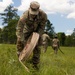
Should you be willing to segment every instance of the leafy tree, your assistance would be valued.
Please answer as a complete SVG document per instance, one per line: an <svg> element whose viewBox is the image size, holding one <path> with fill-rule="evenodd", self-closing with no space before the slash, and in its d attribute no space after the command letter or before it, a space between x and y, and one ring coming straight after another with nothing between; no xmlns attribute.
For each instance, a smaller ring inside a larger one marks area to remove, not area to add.
<svg viewBox="0 0 75 75"><path fill-rule="evenodd" d="M1 17L3 20L3 25L6 24L7 24L7 25L3 27L1 36L2 38L2 42L5 43L15 43L16 42L16 38L15 31L16 33L15 29L16 31L16 26L19 19L19 16L17 14L17 9L14 9L14 7L10 5L10 6L7 7L4 11L4 13L0 13L0 15L3 17Z"/></svg>
<svg viewBox="0 0 75 75"><path fill-rule="evenodd" d="M8 41L8 29L6 25L3 29L2 34L3 43L7 43Z"/></svg>
<svg viewBox="0 0 75 75"><path fill-rule="evenodd" d="M8 25L9 26L5 26L3 29L3 42L6 43L16 43L16 34L15 36L16 32L16 27L18 20L14 19L15 20L11 20Z"/></svg>
<svg viewBox="0 0 75 75"><path fill-rule="evenodd" d="M64 46L65 45L65 41L66 37L64 32L60 32L56 35L58 35L58 39L60 40L60 45Z"/></svg>
<svg viewBox="0 0 75 75"><path fill-rule="evenodd" d="M71 35L67 35L69 36L66 36L65 42L65 46L72 46L72 39Z"/></svg>
<svg viewBox="0 0 75 75"><path fill-rule="evenodd" d="M43 31L46 31L49 35L51 38L52 38L55 33L54 28L52 25L53 25L48 19L46 23L45 30Z"/></svg>
<svg viewBox="0 0 75 75"><path fill-rule="evenodd" d="M72 32L71 36L75 37L75 29L74 27L73 34Z"/></svg>
<svg viewBox="0 0 75 75"><path fill-rule="evenodd" d="M71 33L72 41L72 45L75 46L75 27L72 34Z"/></svg>
<svg viewBox="0 0 75 75"><path fill-rule="evenodd" d="M9 31L8 38L11 44L12 43L16 43L16 34L15 36L16 32L16 27L18 20L15 20L15 19L11 21L10 22L8 25ZM11 32L11 30L12 30L12 31Z"/></svg>
<svg viewBox="0 0 75 75"><path fill-rule="evenodd" d="M17 12L17 8L16 10L13 6L9 5L4 11L4 13L0 13L0 14L2 17L1 18L3 21L2 25L7 24L13 19L18 19L19 17L16 12Z"/></svg>
<svg viewBox="0 0 75 75"><path fill-rule="evenodd" d="M0 43L2 43L2 29L0 27Z"/></svg>
<svg viewBox="0 0 75 75"><path fill-rule="evenodd" d="M0 34L2 30L0 27Z"/></svg>

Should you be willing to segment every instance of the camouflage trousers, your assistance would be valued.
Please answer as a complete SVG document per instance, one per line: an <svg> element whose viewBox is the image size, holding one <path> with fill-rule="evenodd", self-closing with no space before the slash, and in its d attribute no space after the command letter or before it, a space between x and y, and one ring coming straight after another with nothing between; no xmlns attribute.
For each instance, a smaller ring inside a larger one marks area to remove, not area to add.
<svg viewBox="0 0 75 75"><path fill-rule="evenodd" d="M55 54L57 54L58 48L58 46L54 47L56 46L52 46L53 49Z"/></svg>
<svg viewBox="0 0 75 75"><path fill-rule="evenodd" d="M46 52L47 50L48 44L46 43L47 44L42 44L43 48L43 51Z"/></svg>
<svg viewBox="0 0 75 75"><path fill-rule="evenodd" d="M40 61L40 53L41 53L40 49L40 45L38 45L39 43L38 41L38 43L34 50L33 49L33 54L32 61L33 65L37 65ZM25 41L27 41L27 38L25 38L24 42L19 41L21 42L17 41L17 47L18 57L21 51L22 51L25 46Z"/></svg>

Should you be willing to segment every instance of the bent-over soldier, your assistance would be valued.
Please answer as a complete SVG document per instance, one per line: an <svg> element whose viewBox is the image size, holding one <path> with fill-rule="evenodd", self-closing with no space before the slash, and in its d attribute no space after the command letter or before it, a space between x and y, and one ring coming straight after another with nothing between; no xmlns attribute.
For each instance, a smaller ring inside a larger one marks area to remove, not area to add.
<svg viewBox="0 0 75 75"><path fill-rule="evenodd" d="M20 18L18 22L16 31L17 39L17 49L18 57L20 53L23 49L28 39L33 32L37 32L40 36L41 38L42 33L43 34L47 19L47 15L46 14L43 10L39 9L40 8L40 4L38 2L34 1L33 0L30 4L30 6L28 10L24 12L22 16ZM33 51L33 53L32 62L35 68L37 68L37 64L39 63L40 59L40 49L39 45L40 39L39 40L39 41L37 45Z"/></svg>

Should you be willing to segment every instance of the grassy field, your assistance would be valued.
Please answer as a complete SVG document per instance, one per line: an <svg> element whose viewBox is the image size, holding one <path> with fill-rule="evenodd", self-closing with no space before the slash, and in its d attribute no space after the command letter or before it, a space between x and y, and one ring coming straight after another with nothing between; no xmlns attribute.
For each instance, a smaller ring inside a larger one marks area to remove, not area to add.
<svg viewBox="0 0 75 75"><path fill-rule="evenodd" d="M59 54L55 55L54 52L51 47L48 47L47 52L45 53L41 52L41 54L39 66L40 67L39 71L37 71L33 69L31 64L30 64L28 61L23 63L26 64L26 66L30 69L30 73L28 73L20 63L18 60L18 58L16 54L16 45L4 44L0 44L0 75L75 75L75 47L61 47L61 49L64 53L63 55L59 50L58 53Z"/></svg>

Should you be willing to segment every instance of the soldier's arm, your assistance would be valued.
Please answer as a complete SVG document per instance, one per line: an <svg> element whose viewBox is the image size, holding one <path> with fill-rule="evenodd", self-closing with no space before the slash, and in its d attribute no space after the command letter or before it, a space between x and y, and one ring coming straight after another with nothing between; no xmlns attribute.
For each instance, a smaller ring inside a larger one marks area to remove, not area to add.
<svg viewBox="0 0 75 75"><path fill-rule="evenodd" d="M45 27L47 19L47 15L44 13L42 16L40 26L39 24L38 32L41 36L44 32Z"/></svg>
<svg viewBox="0 0 75 75"><path fill-rule="evenodd" d="M50 41L51 39L49 35L48 34L47 36Z"/></svg>
<svg viewBox="0 0 75 75"><path fill-rule="evenodd" d="M21 18L18 22L16 29L16 33L17 37L21 37L22 31L23 33L23 29L24 23L23 25Z"/></svg>
<svg viewBox="0 0 75 75"><path fill-rule="evenodd" d="M25 11L21 17L20 18L17 25L16 29L16 33L17 37L22 37L24 25L25 25L27 16L28 11Z"/></svg>

